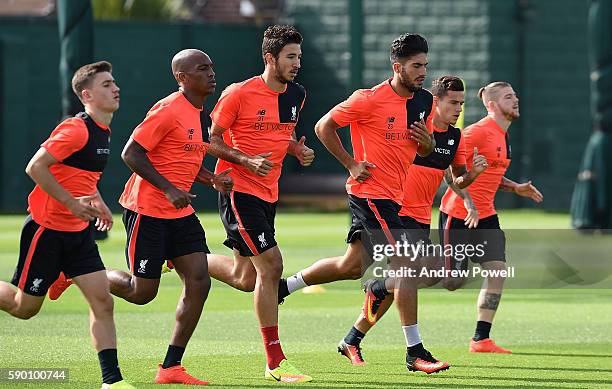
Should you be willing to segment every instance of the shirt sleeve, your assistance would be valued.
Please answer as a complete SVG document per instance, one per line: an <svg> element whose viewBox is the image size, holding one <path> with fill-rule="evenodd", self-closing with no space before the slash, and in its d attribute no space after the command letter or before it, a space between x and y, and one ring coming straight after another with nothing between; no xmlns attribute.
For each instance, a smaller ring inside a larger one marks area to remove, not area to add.
<svg viewBox="0 0 612 389"><path fill-rule="evenodd" d="M360 121L367 113L367 97L363 90L357 90L346 100L335 106L330 112L331 117L341 128L351 123Z"/></svg>
<svg viewBox="0 0 612 389"><path fill-rule="evenodd" d="M40 145L58 161L63 161L71 155L84 147L88 140L88 133L87 128L83 120L79 118L69 118L60 123L52 132L49 138Z"/></svg>
<svg viewBox="0 0 612 389"><path fill-rule="evenodd" d="M466 165L466 155L465 138L462 133L459 143L452 163L453 166L459 166Z"/></svg>
<svg viewBox="0 0 612 389"><path fill-rule="evenodd" d="M433 120L437 106L437 100L433 98L432 106L431 110L426 120L426 126L429 133L432 134L434 130L433 121Z"/></svg>
<svg viewBox="0 0 612 389"><path fill-rule="evenodd" d="M214 108L211 114L211 118L214 123L225 129L230 129L237 118L240 108L240 94L239 96L240 89L234 84L225 89Z"/></svg>
<svg viewBox="0 0 612 389"><path fill-rule="evenodd" d="M174 127L174 121L170 106L166 104L157 104L148 112L146 118L137 126L132 135L132 139L134 140L148 151L153 150L157 145L168 133Z"/></svg>

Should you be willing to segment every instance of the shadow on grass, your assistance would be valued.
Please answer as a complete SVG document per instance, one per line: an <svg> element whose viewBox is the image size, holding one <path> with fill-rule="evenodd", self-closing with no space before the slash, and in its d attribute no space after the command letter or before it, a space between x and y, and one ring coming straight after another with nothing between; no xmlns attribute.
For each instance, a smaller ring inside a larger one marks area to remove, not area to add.
<svg viewBox="0 0 612 389"><path fill-rule="evenodd" d="M489 365L491 366L481 365L467 365L455 364L451 367L469 368L486 369L497 369L520 370L531 370L554 371L565 371L588 372L605 372L612 373L612 369L594 368L585 368L563 367L547 367L509 366Z"/></svg>
<svg viewBox="0 0 612 389"><path fill-rule="evenodd" d="M612 354L582 354L560 353L548 353L526 352L513 352L513 355L540 356L563 357L582 357L605 358L612 358Z"/></svg>

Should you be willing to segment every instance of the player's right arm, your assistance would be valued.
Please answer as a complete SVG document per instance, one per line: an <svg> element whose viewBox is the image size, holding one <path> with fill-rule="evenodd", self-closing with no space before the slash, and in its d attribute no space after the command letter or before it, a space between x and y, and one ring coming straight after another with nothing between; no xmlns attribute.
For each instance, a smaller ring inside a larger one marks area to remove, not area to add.
<svg viewBox="0 0 612 389"><path fill-rule="evenodd" d="M207 151L210 154L219 159L243 166L258 176L265 176L274 168L274 163L266 158L272 156L272 152L266 152L251 156L244 153L227 145L223 139L223 135L227 129L231 128L239 117L241 112L241 88L240 84L232 84L226 88L223 92L211 114L212 121L212 125L210 129L210 146Z"/></svg>
<svg viewBox="0 0 612 389"><path fill-rule="evenodd" d="M329 113L328 113L318 121L315 127L315 132L317 136L328 150L349 172L352 177L357 181L361 183L365 181L371 174L368 170L368 168L375 168L375 165L367 161L358 162L345 149L337 133L337 129L340 127L333 119Z"/></svg>
<svg viewBox="0 0 612 389"><path fill-rule="evenodd" d="M453 176L453 174L450 167L445 170L444 179L447 184L459 197L463 199L467 214L466 218L464 219L465 225L469 228L476 228L478 224L479 219L479 215L475 205L467 189L458 187ZM465 165L464 168L465 171Z"/></svg>
<svg viewBox="0 0 612 389"><path fill-rule="evenodd" d="M122 151L121 158L130 169L144 179L162 191L168 200L178 209L185 208L191 203L191 199L197 196L177 188L157 171L150 161L147 155L147 150L134 139L130 138Z"/></svg>
<svg viewBox="0 0 612 389"><path fill-rule="evenodd" d="M251 171L251 172L260 176L266 176L272 169L274 165L268 158L273 154L270 152L262 153L254 156L250 156L240 151L228 146L223 139L223 133L227 130L214 122L213 123L210 130L210 146L207 151L210 154L217 158L236 164L242 165Z"/></svg>
<svg viewBox="0 0 612 389"><path fill-rule="evenodd" d="M25 171L34 181L40 188L66 207L73 215L82 220L89 221L101 215L98 209L90 205L91 201L95 199L97 194L79 197L74 197L60 185L50 171L50 167L59 161L43 147L41 147L32 158L29 162Z"/></svg>
<svg viewBox="0 0 612 389"><path fill-rule="evenodd" d="M327 149L348 171L353 179L362 184L372 174L367 168L377 168L374 164L367 161L357 161L345 149L337 133L337 129L346 125L360 121L363 115L368 113L367 97L365 91L359 90L353 93L348 99L337 105L317 122L315 126L315 133Z"/></svg>

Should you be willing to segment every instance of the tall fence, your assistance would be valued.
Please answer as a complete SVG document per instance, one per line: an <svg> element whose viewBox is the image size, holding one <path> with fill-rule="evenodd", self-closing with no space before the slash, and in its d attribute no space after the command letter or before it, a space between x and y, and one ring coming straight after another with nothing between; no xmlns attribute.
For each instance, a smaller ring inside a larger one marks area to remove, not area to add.
<svg viewBox="0 0 612 389"><path fill-rule="evenodd" d="M284 168L285 188L295 192L293 184L330 175L337 177L345 172L314 136L313 127L317 120L335 104L348 96L356 80L362 80L363 87L370 86L389 76L388 47L392 39L403 32L420 32L430 41L429 80L443 74L457 74L467 81L466 124L474 122L486 113L474 94L481 85L496 80L509 80L519 93L521 100L521 117L510 129L514 160L507 176L516 180L530 178L545 194L545 208L567 209L582 152L591 130L586 36L588 0L499 1L495 0L414 0L362 1L362 44L356 49L349 36L355 16L349 0L286 0L284 21L297 25L304 35L302 68L298 80L307 88L308 94L298 131L316 151L317 159L312 167L303 170L289 157ZM262 28L249 26L143 22L98 22L94 23L95 58L112 61L122 96L121 106L113 121L111 161L102 179L102 191L108 202L114 204L129 174L118 155L131 132L154 102L175 90L176 84L170 72L170 59L179 49L195 46L208 52L215 63L219 88L205 106L211 109L224 86L261 72L263 66L260 53ZM26 206L26 197L33 184L23 171L28 160L56 124L61 114L58 68L59 46L56 21L47 19L1 18L0 24L0 211L23 212ZM216 203L214 192L198 187L196 207L214 208ZM497 203L502 206L530 206L510 194L501 194ZM353 55L363 55L362 73L356 77L351 61ZM339 130L348 142L348 130ZM332 182L341 191L341 179Z"/></svg>

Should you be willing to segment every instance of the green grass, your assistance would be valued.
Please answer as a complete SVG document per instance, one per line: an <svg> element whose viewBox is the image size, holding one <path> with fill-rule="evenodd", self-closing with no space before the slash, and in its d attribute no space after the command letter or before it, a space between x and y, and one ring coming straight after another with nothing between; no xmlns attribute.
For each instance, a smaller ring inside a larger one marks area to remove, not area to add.
<svg viewBox="0 0 612 389"><path fill-rule="evenodd" d="M491 334L502 345L513 348L515 355L476 355L466 352L468 341L474 330L476 289L459 291L424 290L420 296L420 327L426 346L438 357L449 361L452 366L449 371L429 376L407 372L404 363L405 343L394 308L363 341L364 355L370 364L364 367L353 367L335 352L336 342L344 336L359 312L363 296L357 281L335 283L327 286L327 293L317 295L298 293L288 298L280 310L280 333L284 350L294 363L315 378L315 382L298 386L325 388L389 388L408 387L431 388L595 388L612 387L612 291L603 289L543 290L507 289ZM65 367L70 369L70 383L42 386L64 388L95 388L100 386L97 359L89 339L87 308L77 289L72 286L58 302L47 301L39 315L28 321L20 321L0 312L0 367ZM212 381L216 387L279 387L263 380L264 356L256 318L252 309L252 297L215 282L201 320L184 357L184 365L195 375ZM116 317L120 362L125 377L139 387L152 387L156 366L163 358L173 323L175 306L180 292L180 283L175 273L163 277L161 289L155 301L142 308L116 299ZM346 247L343 241L349 216L345 214L281 214L277 218L278 240L284 254L285 274L291 274L322 257L342 254ZM15 266L22 216L0 217L0 279L9 280ZM511 211L500 214L503 227L566 228L569 224L568 215L526 211ZM107 267L124 268L122 227L119 223L108 241L99 245ZM229 252L220 244L224 235L216 213L201 216L212 252ZM25 384L0 387L29 387Z"/></svg>

